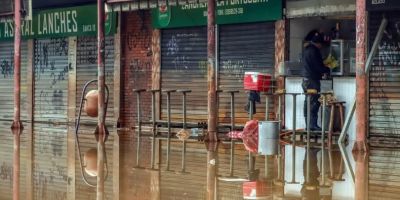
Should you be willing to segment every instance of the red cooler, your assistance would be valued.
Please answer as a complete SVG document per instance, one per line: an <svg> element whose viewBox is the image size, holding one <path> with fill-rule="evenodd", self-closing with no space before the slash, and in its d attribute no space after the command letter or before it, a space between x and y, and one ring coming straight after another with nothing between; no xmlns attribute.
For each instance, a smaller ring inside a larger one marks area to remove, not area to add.
<svg viewBox="0 0 400 200"><path fill-rule="evenodd" d="M251 182L244 182L243 185L243 199L249 200L250 199L267 199L269 195L270 197L271 192L271 188L268 188L265 182L259 181L253 181Z"/></svg>
<svg viewBox="0 0 400 200"><path fill-rule="evenodd" d="M269 74L265 74L257 72L245 72L244 79L244 89L246 90L250 90L264 92L268 92L271 82L271 75Z"/></svg>

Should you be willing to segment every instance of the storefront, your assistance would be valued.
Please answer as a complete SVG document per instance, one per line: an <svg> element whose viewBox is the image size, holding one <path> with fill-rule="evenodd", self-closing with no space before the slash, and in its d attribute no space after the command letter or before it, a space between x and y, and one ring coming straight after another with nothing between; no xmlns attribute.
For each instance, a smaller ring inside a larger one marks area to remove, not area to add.
<svg viewBox="0 0 400 200"><path fill-rule="evenodd" d="M245 72L251 71L274 74L275 30L275 21L282 18L282 1L222 1L217 3L216 10L216 22L217 26L216 39L216 52L217 88L221 90L238 90L239 94L235 94L236 122L243 124L248 120L248 114L243 108L247 102L247 95L243 88L243 77ZM207 15L206 4L190 4L174 7L169 7L165 10L153 9L152 13L153 27L161 29L161 89L188 89L193 91L188 96L188 120L195 123L207 121L207 98L208 94L207 77L207 30L205 26L207 22ZM230 123L230 97L228 93L221 93L219 100L219 123ZM173 120L181 120L181 108L182 102L181 94L173 93L171 99ZM257 105L258 114L254 117L262 119L265 117L265 105L262 103ZM164 94L162 101L162 116L166 117L166 99Z"/></svg>
<svg viewBox="0 0 400 200"><path fill-rule="evenodd" d="M367 0L367 10L369 11L368 26L368 38L369 50L371 49L383 17L389 20L371 67L369 75L369 136L372 146L390 146L395 145L392 141L398 141L400 127L398 123L400 116L400 112L397 113L400 94L399 90L400 82L398 67L400 66L400 48L399 44L400 38L400 16L399 12L400 8L400 1L388 0L378 4Z"/></svg>
<svg viewBox="0 0 400 200"><path fill-rule="evenodd" d="M88 198L92 193L89 186L84 183L80 175L78 158L75 154L74 127L81 96L82 87L85 82L97 78L97 44L96 39L97 9L96 5L84 5L80 6L35 10L31 20L26 20L22 22L21 32L23 40L21 46L22 51L21 64L21 112L25 129L23 133L21 144L25 145L21 150L21 155L24 157L21 168L27 177L33 177L31 182L26 179L23 192L30 191L34 199L50 199L65 198L71 189L77 187L74 199ZM13 106L13 42L13 22L0 22L0 51L2 79L0 83L0 87L5 94L0 106L1 114L0 120L12 120ZM114 70L114 38L116 18L115 14L109 13L106 20L106 34L109 35L106 40L106 84L113 90ZM86 125L86 128L82 128L81 143L84 148L96 148L96 141L93 134L97 119L82 118L81 125ZM113 94L110 93L110 101L108 112L107 124L111 133L113 130L111 124L116 121L113 114ZM106 191L109 198L113 195L112 181L109 177L106 183ZM107 158L112 159L112 136L107 142ZM12 163L12 158L6 158L4 166L8 163ZM11 145L9 149L13 149L11 140L3 140ZM2 125L8 123L1 123L2 130L9 130L9 125L6 129ZM107 173L112 173L112 166ZM76 169L76 174L69 174ZM30 164L24 161L30 159ZM0 187L7 183L2 183ZM73 178L73 184L70 183Z"/></svg>
<svg viewBox="0 0 400 200"><path fill-rule="evenodd" d="M355 34L356 30L355 19L355 1L346 0L334 1L306 0L308 1L287 1L287 15L289 23L289 59L280 65L279 74L285 76L285 88L287 93L304 93L301 86L302 80L302 69L304 64L302 62L302 54L304 47L306 35L312 30L318 30L324 33L325 36L329 37L332 41L325 44L321 50L322 54L325 60L331 54L337 62L331 70L331 78L322 81L322 91L333 91L337 101L345 102L345 111L344 115L348 114L349 109L355 98ZM296 129L305 128L305 121L303 116L304 95L299 95L296 101ZM287 95L285 99L285 124L287 129L292 129L293 109L293 96ZM353 119L349 129L350 139L355 140L355 120ZM319 122L321 127L321 118Z"/></svg>

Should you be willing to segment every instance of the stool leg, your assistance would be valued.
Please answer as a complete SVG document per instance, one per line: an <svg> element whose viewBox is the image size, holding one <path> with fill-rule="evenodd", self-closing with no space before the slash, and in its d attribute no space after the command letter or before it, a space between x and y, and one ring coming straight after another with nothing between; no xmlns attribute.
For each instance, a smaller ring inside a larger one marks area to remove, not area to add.
<svg viewBox="0 0 400 200"><path fill-rule="evenodd" d="M182 107L183 111L183 129L186 129L187 128L186 121L186 94L184 91L183 96L183 103ZM182 145L182 162L181 171L184 172L185 172L185 166L186 150L186 142L187 141L183 140Z"/></svg>
<svg viewBox="0 0 400 200"><path fill-rule="evenodd" d="M230 176L233 176L234 172L234 150L235 142L232 138L231 140L230 148ZM235 129L235 108L234 103L235 105L234 97L234 93L231 93L231 131L234 131Z"/></svg>
<svg viewBox="0 0 400 200"><path fill-rule="evenodd" d="M293 144L295 144L296 136L296 105L297 107L296 102L297 104L296 99L296 94L293 94L293 106L292 115L293 113L292 122L292 138Z"/></svg>
<svg viewBox="0 0 400 200"><path fill-rule="evenodd" d="M331 108L330 118L329 125L328 141L328 145L331 146L332 142L333 127L334 123L334 119L335 105L333 104L332 103Z"/></svg>
<svg viewBox="0 0 400 200"><path fill-rule="evenodd" d="M152 121L153 131L152 144L151 161L151 169L154 169L155 153L155 145L156 129L156 124L155 119L156 121L155 110L155 92L152 92Z"/></svg>
<svg viewBox="0 0 400 200"><path fill-rule="evenodd" d="M170 94L171 93L167 92L167 124L168 130L167 143L167 147L166 166L167 164L166 169L169 170L170 164L170 143L171 127L171 116L170 99Z"/></svg>
<svg viewBox="0 0 400 200"><path fill-rule="evenodd" d="M340 117L341 129L342 129L344 125L344 120L343 118L344 114L343 116L344 111L343 106L342 104L339 104L339 111Z"/></svg>
<svg viewBox="0 0 400 200"><path fill-rule="evenodd" d="M138 125L137 140L136 157L136 167L140 166L139 165L140 150L141 136L141 115L140 100L140 94L138 91L137 96L137 121Z"/></svg>

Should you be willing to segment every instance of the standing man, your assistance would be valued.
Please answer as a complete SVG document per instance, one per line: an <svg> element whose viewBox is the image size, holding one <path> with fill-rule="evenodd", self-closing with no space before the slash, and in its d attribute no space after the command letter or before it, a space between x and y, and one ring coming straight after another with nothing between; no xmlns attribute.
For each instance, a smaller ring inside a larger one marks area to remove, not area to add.
<svg viewBox="0 0 400 200"><path fill-rule="evenodd" d="M330 73L330 69L323 64L323 59L320 50L324 41L324 39L321 33L317 31L313 30L307 36L305 40L310 42L306 45L303 54L303 61L304 65L303 72L303 78L302 87L304 92L306 93L308 89L315 89L319 93L321 89L321 80L323 76L326 77ZM315 131L321 131L321 129L318 125L318 113L320 105L319 99L320 95L316 94L311 96L310 103L310 109L311 113L310 120L310 130ZM304 114L307 125L307 97L304 103Z"/></svg>

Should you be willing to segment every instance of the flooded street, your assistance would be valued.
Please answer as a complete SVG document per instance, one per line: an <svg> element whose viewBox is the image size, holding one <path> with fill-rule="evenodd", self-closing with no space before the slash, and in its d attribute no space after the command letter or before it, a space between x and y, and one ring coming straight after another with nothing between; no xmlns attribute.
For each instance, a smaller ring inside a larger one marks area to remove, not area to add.
<svg viewBox="0 0 400 200"><path fill-rule="evenodd" d="M119 146L114 145L115 136L111 134L106 143L107 162L105 187L106 199L114 199L113 190L119 191L119 199L136 199L140 200L153 199L189 200L196 199L206 199L207 195L214 194L216 199L333 199L341 200L362 199L397 199L396 193L399 189L398 157L399 151L370 149L370 155L352 154L352 145L349 141L342 152L337 144L322 149L320 144L312 141L308 150L304 142L297 141L295 147L291 141L281 140L280 145L271 151L275 155L263 156L254 154L250 155L241 142L236 141L232 152L230 141L221 142L216 145L211 144L207 146L204 142L191 139L184 142L175 138L171 139L169 154L167 140L162 138L157 138L152 146L152 138L145 135L141 137L139 152L137 152L137 138L132 131L121 132L119 134ZM21 136L20 197L31 193L34 199L68 200L68 193L74 190L76 195L75 199L89 200L96 198L96 188L88 186L83 180L78 155L71 156L70 152L76 152L68 147L67 133L47 132L52 130L50 125L47 130L34 130L35 134L31 139L26 128ZM12 199L13 138L10 131L2 131L0 148L0 191L2 200ZM82 155L90 149L96 147L96 140L88 130L80 135L80 146ZM90 176L89 170L83 170L88 182L96 184L96 178ZM11 122L2 122L1 127L5 130ZM28 153L29 148L33 148L33 154ZM34 141L32 147L28 143Z"/></svg>

